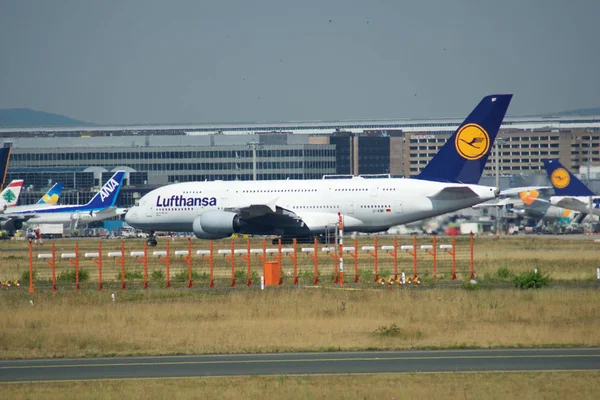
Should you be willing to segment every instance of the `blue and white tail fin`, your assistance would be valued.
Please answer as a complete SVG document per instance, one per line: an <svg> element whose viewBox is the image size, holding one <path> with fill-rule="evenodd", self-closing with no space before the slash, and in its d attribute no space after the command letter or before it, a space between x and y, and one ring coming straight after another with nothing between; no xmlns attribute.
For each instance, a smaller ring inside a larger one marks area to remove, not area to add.
<svg viewBox="0 0 600 400"><path fill-rule="evenodd" d="M548 159L543 160L544 166L551 183L557 196L571 196L575 197L582 196L595 196L595 193L591 191L588 187L562 165L558 159Z"/></svg>
<svg viewBox="0 0 600 400"><path fill-rule="evenodd" d="M63 184L61 183L57 183L51 187L48 191L36 204L45 204L52 205L57 204L63 188Z"/></svg>
<svg viewBox="0 0 600 400"><path fill-rule="evenodd" d="M415 178L424 180L459 183L477 184L481 178L485 165L493 147L494 141L512 98L512 94L499 94L484 97L476 107L420 173Z"/></svg>
<svg viewBox="0 0 600 400"><path fill-rule="evenodd" d="M114 206L125 175L125 171L118 171L108 180L100 190L83 208L87 210L98 210Z"/></svg>
<svg viewBox="0 0 600 400"><path fill-rule="evenodd" d="M0 174L2 174L0 178L0 188L1 190L4 186L5 180L9 162L10 157L11 147L3 147L1 148L0 149Z"/></svg>
<svg viewBox="0 0 600 400"><path fill-rule="evenodd" d="M20 194L24 181L22 180L13 180L7 185L5 189L0 192L0 205L4 207L11 207L16 205L18 201Z"/></svg>

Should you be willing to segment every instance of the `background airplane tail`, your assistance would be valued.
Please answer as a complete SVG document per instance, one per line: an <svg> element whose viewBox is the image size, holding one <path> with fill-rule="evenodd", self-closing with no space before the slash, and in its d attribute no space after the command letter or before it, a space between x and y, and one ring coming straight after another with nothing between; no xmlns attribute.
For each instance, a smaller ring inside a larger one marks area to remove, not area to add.
<svg viewBox="0 0 600 400"><path fill-rule="evenodd" d="M416 178L425 180L460 183L475 184L479 182L488 158L492 150L494 141L512 98L512 94L499 94L484 97L481 101Z"/></svg>
<svg viewBox="0 0 600 400"><path fill-rule="evenodd" d="M0 149L0 174L2 174L0 178L0 188L1 190L4 186L5 180L9 162L10 157L11 147L3 147L1 148Z"/></svg>
<svg viewBox="0 0 600 400"><path fill-rule="evenodd" d="M96 210L114 206L125 175L125 171L118 171L108 180L100 190L85 206L85 210Z"/></svg>
<svg viewBox="0 0 600 400"><path fill-rule="evenodd" d="M56 183L56 184L52 186L48 192L36 203L38 204L57 204L58 201L63 188L63 184L59 183Z"/></svg>
<svg viewBox="0 0 600 400"><path fill-rule="evenodd" d="M18 200L23 184L24 180L13 180L0 194L0 204L6 207L14 206L17 204Z"/></svg>
<svg viewBox="0 0 600 400"><path fill-rule="evenodd" d="M554 189L556 195L561 196L595 196L595 193L590 190L587 186L562 165L558 159L547 159L543 161L547 174Z"/></svg>

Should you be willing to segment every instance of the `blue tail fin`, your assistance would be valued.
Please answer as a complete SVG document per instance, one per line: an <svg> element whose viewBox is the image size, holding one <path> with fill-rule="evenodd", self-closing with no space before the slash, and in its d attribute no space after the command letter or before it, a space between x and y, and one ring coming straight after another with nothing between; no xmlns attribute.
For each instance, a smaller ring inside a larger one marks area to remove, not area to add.
<svg viewBox="0 0 600 400"><path fill-rule="evenodd" d="M502 121L512 98L512 94L498 94L484 97L475 108L427 165L415 178L425 180L448 182L457 182L471 184L477 184L480 179Z"/></svg>
<svg viewBox="0 0 600 400"><path fill-rule="evenodd" d="M4 186L7 171L10 157L11 147L3 147L1 148L0 149L0 174L2 174L0 178L0 190L2 190Z"/></svg>
<svg viewBox="0 0 600 400"><path fill-rule="evenodd" d="M63 184L59 183L54 184L50 189L36 204L57 204L61 193L63 188Z"/></svg>
<svg viewBox="0 0 600 400"><path fill-rule="evenodd" d="M595 196L595 194L584 184L561 164L558 159L547 159L542 161L547 173L556 195L561 196Z"/></svg>
<svg viewBox="0 0 600 400"><path fill-rule="evenodd" d="M108 180L100 190L85 206L85 210L96 210L114 206L125 175L125 171L118 171Z"/></svg>

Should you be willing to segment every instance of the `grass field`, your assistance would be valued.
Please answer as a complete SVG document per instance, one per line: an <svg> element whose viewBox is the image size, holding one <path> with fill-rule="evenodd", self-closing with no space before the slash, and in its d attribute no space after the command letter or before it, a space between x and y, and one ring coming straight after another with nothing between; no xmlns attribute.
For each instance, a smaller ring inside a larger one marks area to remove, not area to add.
<svg viewBox="0 0 600 400"><path fill-rule="evenodd" d="M501 289L481 290L380 287L364 290L348 290L329 288L292 288L287 286L261 290L242 287L231 290L192 290L116 291L116 301L112 303L110 291L48 292L5 291L0 297L0 316L3 326L0 332L0 358L73 357L78 356L319 351L379 349L490 347L595 346L600 345L600 291L593 289L549 289L533 290Z"/></svg>
<svg viewBox="0 0 600 400"><path fill-rule="evenodd" d="M492 399L591 399L597 397L597 389L600 384L600 373L595 371L577 371L571 372L466 373L350 375L310 376L244 377L172 379L124 380L28 383L16 384L0 384L3 397L14 399L58 399L84 397L88 399L132 398L137 399L187 399L191 398L248 399L280 398L291 399L473 399L481 398Z"/></svg>

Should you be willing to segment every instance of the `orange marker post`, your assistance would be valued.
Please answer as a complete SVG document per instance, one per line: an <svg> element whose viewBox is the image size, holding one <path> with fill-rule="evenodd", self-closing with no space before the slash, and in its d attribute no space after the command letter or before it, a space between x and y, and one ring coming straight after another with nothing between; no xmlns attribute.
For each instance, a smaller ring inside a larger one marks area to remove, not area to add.
<svg viewBox="0 0 600 400"><path fill-rule="evenodd" d="M80 290L79 275L79 254L78 243L76 243L75 248L75 258L74 260L72 259L68 261L75 266L75 290L78 291Z"/></svg>
<svg viewBox="0 0 600 400"><path fill-rule="evenodd" d="M208 257L204 255L203 254L203 258L209 262L209 287L214 287L213 272L214 263L213 254L213 240L210 240L209 245L209 253Z"/></svg>
<svg viewBox="0 0 600 400"><path fill-rule="evenodd" d="M57 291L56 283L55 262L55 245L53 242L52 246L52 250L51 252L52 256L50 260L46 260L47 263L51 266L52 280L52 291Z"/></svg>
<svg viewBox="0 0 600 400"><path fill-rule="evenodd" d="M432 274L433 279L437 279L437 259L436 240L436 236L433 236L433 239L432 250L426 250L427 253L433 257L433 276Z"/></svg>
<svg viewBox="0 0 600 400"><path fill-rule="evenodd" d="M191 238L188 238L188 255L184 257L183 256L183 260L187 262L188 268L188 277L187 288L193 288L192 275L192 263L191 242Z"/></svg>
<svg viewBox="0 0 600 400"><path fill-rule="evenodd" d="M293 248L294 250L292 254L288 254L288 255L293 261L293 273L294 275L293 284L296 285L300 282L298 282L297 267L297 240L295 237L293 240Z"/></svg>
<svg viewBox="0 0 600 400"><path fill-rule="evenodd" d="M143 266L144 281L143 288L144 290L149 288L148 275L148 265L147 246L147 242L144 242L144 256L141 258L139 258L139 261L142 262Z"/></svg>
<svg viewBox="0 0 600 400"><path fill-rule="evenodd" d="M319 274L318 269L318 240L315 236L313 243L314 245L314 249L313 253L309 253L309 256L313 259L314 267L314 277L313 284L318 284L319 282L319 277L318 279Z"/></svg>
<svg viewBox="0 0 600 400"><path fill-rule="evenodd" d="M342 213L338 213L339 219L339 228L338 226L339 232L338 236L339 240L339 271L340 279L339 281L341 286L343 286L344 278L344 270L343 247L343 218L341 214Z"/></svg>
<svg viewBox="0 0 600 400"><path fill-rule="evenodd" d="M413 236L413 252L408 251L410 252L407 253L413 257L413 270L414 272L413 277L413 281L417 279L418 275L417 274L417 241L416 236Z"/></svg>
<svg viewBox="0 0 600 400"><path fill-rule="evenodd" d="M99 273L98 274L99 278L98 279L98 291L103 290L102 273L102 245L100 242L98 245L98 259L93 259L93 262L97 264Z"/></svg>
<svg viewBox="0 0 600 400"><path fill-rule="evenodd" d="M250 286L252 285L251 278L251 251L250 253L251 248L250 243L250 239L248 239L247 242L247 253L246 255L242 255L242 259L246 261L247 263L247 279L246 286Z"/></svg>
<svg viewBox="0 0 600 400"><path fill-rule="evenodd" d="M34 292L33 277L33 259L32 242L33 241L29 240L29 287L28 291L32 293Z"/></svg>
<svg viewBox="0 0 600 400"><path fill-rule="evenodd" d="M353 258L354 260L354 281L356 284L359 280L358 271L358 240L356 236L354 239L354 250L353 252L349 252L349 256Z"/></svg>
<svg viewBox="0 0 600 400"><path fill-rule="evenodd" d="M171 288L170 275L170 242L166 240L166 255L164 258L160 256L159 257L160 260L165 263L166 271L166 283L165 287L167 288Z"/></svg>
<svg viewBox="0 0 600 400"><path fill-rule="evenodd" d="M333 284L334 283L339 283L338 267L339 265L339 257L337 253L338 249L337 247L334 247L335 251L333 253L329 252L329 256L333 258L334 262L333 266L334 272Z"/></svg>
<svg viewBox="0 0 600 400"><path fill-rule="evenodd" d="M225 258L231 262L231 280L230 287L232 287L236 285L235 278L235 242L232 238L231 243L231 255L229 256L226 255Z"/></svg>
<svg viewBox="0 0 600 400"><path fill-rule="evenodd" d="M452 273L451 277L452 281L457 279L456 274L456 254L455 239L455 235L452 235L452 250L446 250L448 254L450 254L452 258Z"/></svg>
<svg viewBox="0 0 600 400"><path fill-rule="evenodd" d="M275 257L277 260L279 264L280 268L280 274L279 285L282 285L283 283L283 265L282 267L283 262L282 249L282 245L281 238L279 238L278 241L278 256Z"/></svg>
<svg viewBox="0 0 600 400"><path fill-rule="evenodd" d="M398 281L398 252L397 237L394 237L393 248L395 249L392 251L387 250L387 253L393 257L394 261L394 281Z"/></svg>
<svg viewBox="0 0 600 400"><path fill-rule="evenodd" d="M474 235L472 231L470 234L470 279L475 279L474 262Z"/></svg>
<svg viewBox="0 0 600 400"><path fill-rule="evenodd" d="M122 240L121 245L121 257L116 259L115 261L121 265L121 272L122 284L120 290L126 290L125 275L125 256L124 243Z"/></svg>
<svg viewBox="0 0 600 400"><path fill-rule="evenodd" d="M374 238L374 251L373 253L369 253L373 258L374 256L374 282L378 282L379 281L378 272L378 239L376 235Z"/></svg>

